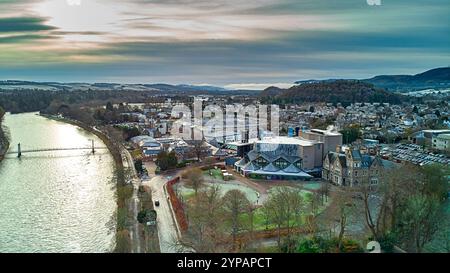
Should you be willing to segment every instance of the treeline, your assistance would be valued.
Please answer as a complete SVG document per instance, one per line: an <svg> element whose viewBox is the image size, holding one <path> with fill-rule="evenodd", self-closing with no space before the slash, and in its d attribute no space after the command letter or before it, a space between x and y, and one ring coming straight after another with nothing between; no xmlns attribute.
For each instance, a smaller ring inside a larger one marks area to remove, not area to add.
<svg viewBox="0 0 450 273"><path fill-rule="evenodd" d="M7 150L9 146L9 143L8 138L2 126L3 119L5 114L5 110L0 106L0 160L2 159Z"/></svg>
<svg viewBox="0 0 450 273"><path fill-rule="evenodd" d="M152 99L158 92L156 91L106 91L90 90L68 91L50 91L36 90L0 90L0 106L4 108L7 112L16 113L40 111L44 110L49 107L52 103L67 104L81 104L98 105L103 104L107 101L110 101L114 103L125 102L145 102Z"/></svg>
<svg viewBox="0 0 450 273"><path fill-rule="evenodd" d="M386 90L378 88L371 84L353 80L338 80L331 82L307 83L291 87L291 88L283 90L274 90L274 88L268 88L261 93L261 98L266 102L282 104L290 103L309 102L317 102L340 103L347 104L359 102L376 103L386 103L399 104L407 98L400 95L388 92Z"/></svg>

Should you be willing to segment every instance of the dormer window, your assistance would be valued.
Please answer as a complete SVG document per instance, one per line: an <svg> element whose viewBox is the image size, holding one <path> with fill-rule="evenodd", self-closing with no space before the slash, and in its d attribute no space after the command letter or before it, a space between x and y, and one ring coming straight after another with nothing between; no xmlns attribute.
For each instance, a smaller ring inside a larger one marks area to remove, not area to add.
<svg viewBox="0 0 450 273"><path fill-rule="evenodd" d="M267 166L270 163L267 160L262 157L260 157L256 159L255 162L258 166L263 167Z"/></svg>
<svg viewBox="0 0 450 273"><path fill-rule="evenodd" d="M275 166L280 169L284 169L288 167L289 166L289 162L288 162L284 159L282 158L281 158L277 159L277 160L273 162L274 166Z"/></svg>
<svg viewBox="0 0 450 273"><path fill-rule="evenodd" d="M302 169L302 160L299 160L295 162L294 165L296 167L299 169Z"/></svg>

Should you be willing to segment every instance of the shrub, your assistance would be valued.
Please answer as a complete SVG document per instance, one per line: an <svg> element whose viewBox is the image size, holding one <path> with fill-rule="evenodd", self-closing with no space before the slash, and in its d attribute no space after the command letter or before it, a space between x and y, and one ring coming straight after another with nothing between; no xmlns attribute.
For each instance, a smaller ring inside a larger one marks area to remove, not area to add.
<svg viewBox="0 0 450 273"><path fill-rule="evenodd" d="M117 232L116 237L116 245L115 252L120 253L130 253L131 251L131 240L129 232L126 230L121 230Z"/></svg>
<svg viewBox="0 0 450 273"><path fill-rule="evenodd" d="M354 240L348 239L344 239L342 243L342 245L340 249L340 252L345 253L363 253L364 251L360 244Z"/></svg>
<svg viewBox="0 0 450 273"><path fill-rule="evenodd" d="M186 231L188 228L188 224L186 218L185 212L180 200L179 199L175 193L173 186L180 181L180 177L176 177L176 178L172 180L167 183L167 189L171 203L175 213L175 216L180 227L181 231Z"/></svg>
<svg viewBox="0 0 450 273"><path fill-rule="evenodd" d="M127 212L127 208L125 207L120 207L122 208L118 208L117 213L117 228L118 230L122 230L126 229L127 225L128 225Z"/></svg>
<svg viewBox="0 0 450 273"><path fill-rule="evenodd" d="M147 213L144 209L143 211L140 211L137 216L137 218L138 222L142 224L146 222L146 219Z"/></svg>

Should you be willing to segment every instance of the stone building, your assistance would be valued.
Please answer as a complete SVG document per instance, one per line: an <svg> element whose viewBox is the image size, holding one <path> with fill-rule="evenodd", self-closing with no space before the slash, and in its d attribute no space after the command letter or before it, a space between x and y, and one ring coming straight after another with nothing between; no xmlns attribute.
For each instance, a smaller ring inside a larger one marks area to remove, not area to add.
<svg viewBox="0 0 450 273"><path fill-rule="evenodd" d="M394 163L380 158L379 156L371 156L367 154L363 154L360 150L349 148L344 152L329 152L324 159L322 173L322 178L334 184L341 186L347 186L354 187L362 184L374 186L378 185L379 182L386 170L395 167Z"/></svg>

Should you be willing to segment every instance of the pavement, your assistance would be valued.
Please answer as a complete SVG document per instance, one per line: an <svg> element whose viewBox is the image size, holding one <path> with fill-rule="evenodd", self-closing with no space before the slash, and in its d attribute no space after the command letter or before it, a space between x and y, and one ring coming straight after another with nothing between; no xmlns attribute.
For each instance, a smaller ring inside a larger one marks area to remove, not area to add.
<svg viewBox="0 0 450 273"><path fill-rule="evenodd" d="M131 171L131 176L130 178L133 185L133 194L130 201L128 210L132 211L133 218L130 231L130 235L132 240L132 253L141 253L141 243L143 239L139 231L139 222L137 221L137 217L139 210L139 203L138 192L141 181L138 176L135 168L133 159L130 153L126 149L122 149L122 156L124 159L125 170L126 169Z"/></svg>
<svg viewBox="0 0 450 273"><path fill-rule="evenodd" d="M165 184L170 180L165 176L157 175L149 180L143 181L142 183L150 188L152 192L152 196L153 202L157 201L161 202L159 206L154 206L157 213L157 227L161 253L177 253L179 248L178 233L177 227L174 221L174 216L173 218L171 207L169 203L167 194L164 188Z"/></svg>

